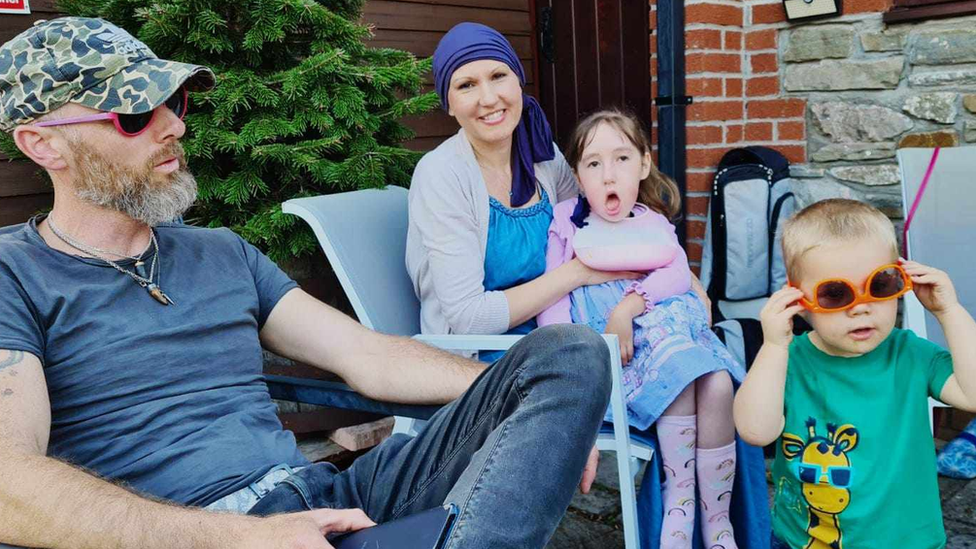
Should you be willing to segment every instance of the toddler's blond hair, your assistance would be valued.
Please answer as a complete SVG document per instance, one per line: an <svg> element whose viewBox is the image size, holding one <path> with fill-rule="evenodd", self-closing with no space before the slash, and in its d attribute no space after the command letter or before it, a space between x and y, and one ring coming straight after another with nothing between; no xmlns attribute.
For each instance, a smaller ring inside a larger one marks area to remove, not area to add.
<svg viewBox="0 0 976 549"><path fill-rule="evenodd" d="M826 243L865 240L872 240L881 244L890 249L894 261L898 256L898 246L893 224L888 217L871 205L859 201L847 199L828 199L810 205L798 212L785 223L783 231L782 244L787 275L792 282L797 282L801 275L800 262L804 255L811 250Z"/></svg>

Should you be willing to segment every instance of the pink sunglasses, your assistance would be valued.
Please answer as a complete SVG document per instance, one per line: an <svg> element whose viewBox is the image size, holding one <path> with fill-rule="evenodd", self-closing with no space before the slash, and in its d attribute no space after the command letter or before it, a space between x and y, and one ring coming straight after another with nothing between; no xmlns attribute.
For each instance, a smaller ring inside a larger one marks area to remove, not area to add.
<svg viewBox="0 0 976 549"><path fill-rule="evenodd" d="M43 127L67 125L109 120L113 121L116 130L123 135L130 137L135 137L146 131L155 117L158 108L145 113L135 114L123 114L111 112L107 112L86 116L46 121L33 125ZM185 117L188 104L188 94L185 88L181 88L171 96L163 103L181 120Z"/></svg>

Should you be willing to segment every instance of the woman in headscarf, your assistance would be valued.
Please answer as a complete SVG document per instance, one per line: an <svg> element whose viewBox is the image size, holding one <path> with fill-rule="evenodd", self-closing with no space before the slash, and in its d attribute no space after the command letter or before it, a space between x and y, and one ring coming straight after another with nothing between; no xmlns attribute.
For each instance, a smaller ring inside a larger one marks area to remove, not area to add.
<svg viewBox="0 0 976 549"><path fill-rule="evenodd" d="M596 272L575 259L545 274L545 248L554 203L579 193L572 170L553 143L551 129L537 100L523 93L526 73L511 44L495 29L476 23L460 23L441 39L433 58L436 91L443 107L462 126L458 133L424 156L414 172L409 195L409 226L405 261L422 306L422 332L437 334L525 334L536 327L535 316L564 295L582 285L638 276L634 273ZM492 361L503 353L481 353L481 360Z"/></svg>

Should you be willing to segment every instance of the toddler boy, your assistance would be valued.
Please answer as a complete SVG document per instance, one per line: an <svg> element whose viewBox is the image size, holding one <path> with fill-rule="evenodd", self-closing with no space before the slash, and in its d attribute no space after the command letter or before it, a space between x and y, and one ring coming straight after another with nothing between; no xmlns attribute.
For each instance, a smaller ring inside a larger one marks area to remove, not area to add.
<svg viewBox="0 0 976 549"><path fill-rule="evenodd" d="M784 227L782 246L790 284L772 295L761 314L765 342L734 401L734 413L737 429L744 440L761 447L779 439L774 465L773 548L872 549L892 547L907 549L941 549L946 544L938 489L934 448L928 420L929 395L959 409L976 410L976 323L958 301L952 283L944 272L899 258L893 225L885 215L865 203L833 198L799 211ZM938 319L945 333L949 351L896 327L897 298L912 290L921 303ZM809 322L814 331L793 338L792 317L798 313Z"/></svg>

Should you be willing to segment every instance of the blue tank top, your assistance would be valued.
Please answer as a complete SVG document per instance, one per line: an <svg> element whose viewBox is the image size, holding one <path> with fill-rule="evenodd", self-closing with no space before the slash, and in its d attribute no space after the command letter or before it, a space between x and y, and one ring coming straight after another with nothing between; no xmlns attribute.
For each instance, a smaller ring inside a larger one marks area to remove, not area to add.
<svg viewBox="0 0 976 549"><path fill-rule="evenodd" d="M528 207L519 209L507 208L494 198L489 196L490 212L484 270L485 274L484 284L486 291L504 290L532 280L544 274L546 265L545 258L548 231L553 217L552 206L545 191L541 189L541 201ZM537 327L537 321L533 318L509 330L506 334L524 335ZM505 353L501 351L479 352L479 359L491 363Z"/></svg>

